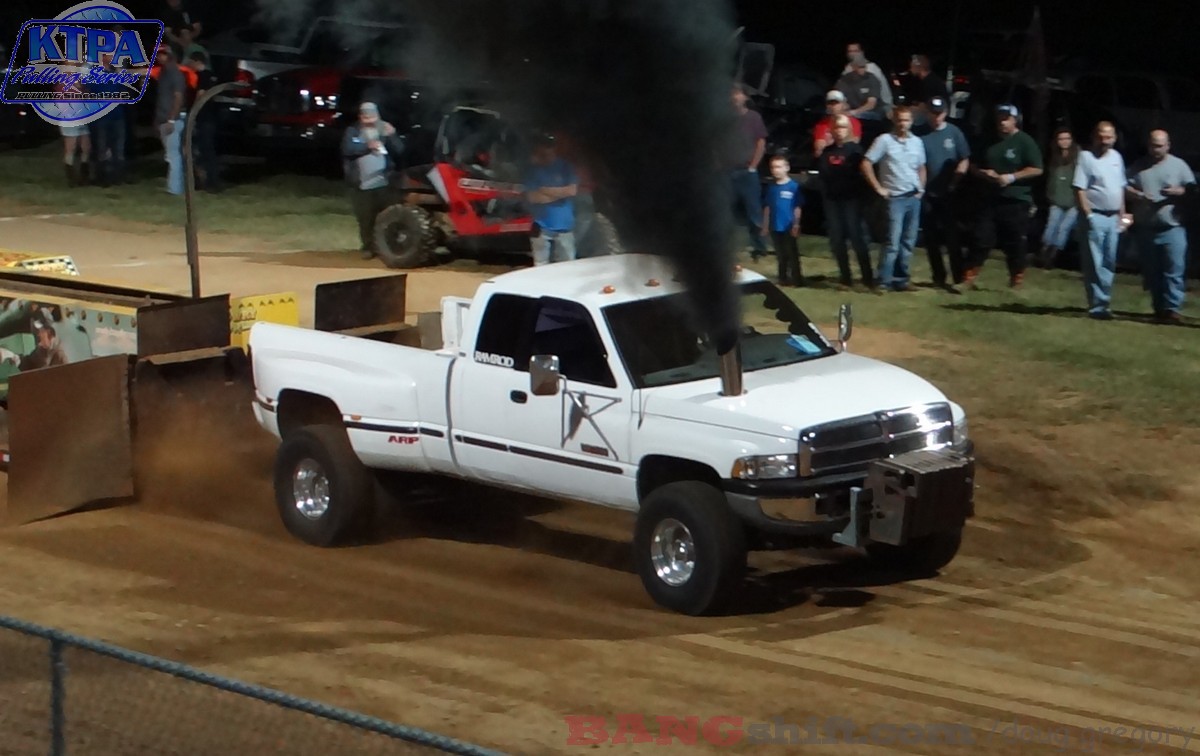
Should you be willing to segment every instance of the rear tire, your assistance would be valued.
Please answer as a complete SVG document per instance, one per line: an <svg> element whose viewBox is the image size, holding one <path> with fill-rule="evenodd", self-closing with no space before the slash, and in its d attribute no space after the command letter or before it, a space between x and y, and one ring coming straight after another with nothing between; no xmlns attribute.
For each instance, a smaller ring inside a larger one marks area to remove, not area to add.
<svg viewBox="0 0 1200 756"><path fill-rule="evenodd" d="M951 562L956 556L961 546L963 528L931 534L911 541L903 546L894 546L889 544L867 543L866 550L872 562L887 570L905 574L924 575L933 575Z"/></svg>
<svg viewBox="0 0 1200 756"><path fill-rule="evenodd" d="M292 535L311 545L329 547L360 535L369 523L374 509L374 480L371 472L357 457L343 428L331 425L309 425L293 431L286 436L277 451L274 478L276 503L285 526Z"/></svg>
<svg viewBox="0 0 1200 756"><path fill-rule="evenodd" d="M725 607L745 576L747 553L743 525L730 510L723 494L711 485L696 481L681 481L668 484L654 490L645 498L639 513L634 536L634 557L637 570L647 592L657 604L674 611L693 616L715 612Z"/></svg>
<svg viewBox="0 0 1200 756"><path fill-rule="evenodd" d="M421 207L399 204L390 206L380 212L375 221L376 253L387 267L402 269L422 267L430 262L436 247L436 241L431 219L428 212Z"/></svg>

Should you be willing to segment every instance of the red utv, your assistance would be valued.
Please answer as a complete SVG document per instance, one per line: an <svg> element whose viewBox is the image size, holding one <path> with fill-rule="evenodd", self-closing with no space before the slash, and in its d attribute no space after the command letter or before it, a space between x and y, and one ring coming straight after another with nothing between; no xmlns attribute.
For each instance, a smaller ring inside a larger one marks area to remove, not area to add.
<svg viewBox="0 0 1200 756"><path fill-rule="evenodd" d="M532 219L524 199L520 166L528 152L526 139L494 111L460 105L442 119L435 142L432 163L401 170L393 183L398 192L398 201L381 212L375 221L376 247L379 258L390 268L412 268L430 264L439 252L452 255L459 252L529 252ZM591 199L582 189L577 201L577 245L579 257L620 253L620 245L611 223L605 216L590 211Z"/></svg>

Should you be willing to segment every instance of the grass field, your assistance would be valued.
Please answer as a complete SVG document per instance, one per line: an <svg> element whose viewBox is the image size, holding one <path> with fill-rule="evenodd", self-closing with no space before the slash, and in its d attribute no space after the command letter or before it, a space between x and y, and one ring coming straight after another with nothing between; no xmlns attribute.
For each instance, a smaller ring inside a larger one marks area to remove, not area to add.
<svg viewBox="0 0 1200 756"><path fill-rule="evenodd" d="M921 358L921 373L935 373L956 384L990 388L981 397L991 413L1027 417L1031 412L1056 425L1119 418L1145 426L1174 425L1200 426L1200 322L1200 292L1193 291L1184 311L1191 321L1182 326L1155 325L1150 318L1149 298L1137 276L1119 274L1114 293L1115 321L1092 321L1085 316L1085 296L1078 272L1030 269L1022 291L1010 291L1003 259L997 252L984 268L977 290L956 295L932 288L880 296L836 290L836 268L824 238L814 237L802 241L805 276L818 279L807 288L792 290L808 316L820 323L834 323L839 303L851 302L858 326L906 333L946 346L940 354ZM924 250L917 249L912 265L914 281L919 285L930 281ZM773 278L774 257L753 266Z"/></svg>
<svg viewBox="0 0 1200 756"><path fill-rule="evenodd" d="M235 185L220 195L197 191L195 198L196 225L202 233L232 234L257 238L287 249L320 250L358 249L357 229L344 185L338 181L303 175L266 175L252 183ZM118 220L166 225L183 229L186 216L184 199L165 192L166 165L159 154L151 154L136 161L129 172L138 179L135 183L107 188L95 186L68 188L61 164L61 145L53 142L33 149L0 151L0 199L49 212L85 212L108 216Z"/></svg>
<svg viewBox="0 0 1200 756"><path fill-rule="evenodd" d="M939 351L920 357L919 371L954 389L976 392L979 408L993 415L1032 418L1055 425L1118 419L1145 427L1200 427L1200 402L1195 401L1200 374L1200 292L1193 291L1184 313L1192 320L1182 327L1153 325L1149 317L1149 298L1136 276L1119 275L1114 296L1115 322L1096 322L1084 317L1084 291L1077 272L1032 269L1022 292L1009 291L1003 260L996 253L983 272L979 290L956 295L933 289L881 296L835 290L836 269L823 236L802 239L805 272L812 285L792 292L812 319L830 325L841 301L853 303L857 324L868 329L902 332L942 346ZM336 180L290 175L268 176L218 195L196 194L201 231L251 237L290 249L329 250L357 248L356 229L342 183ZM183 201L162 191L165 166L153 154L137 163L138 183L114 188L67 188L59 163L59 146L55 142L35 149L0 153L0 201L56 212L81 211L114 219L180 227L184 219ZM914 282L920 284L930 279L923 249L913 259ZM773 278L775 261L771 256L754 267Z"/></svg>

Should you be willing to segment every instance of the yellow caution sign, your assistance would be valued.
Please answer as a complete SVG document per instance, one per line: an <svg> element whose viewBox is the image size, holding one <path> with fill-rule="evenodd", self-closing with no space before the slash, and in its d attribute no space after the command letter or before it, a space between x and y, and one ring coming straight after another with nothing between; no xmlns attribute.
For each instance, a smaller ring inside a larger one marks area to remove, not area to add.
<svg viewBox="0 0 1200 756"><path fill-rule="evenodd" d="M267 322L295 326L299 326L299 308L296 294L291 292L258 295L230 299L231 318L231 345L241 347L244 351L248 345L249 332L254 322Z"/></svg>
<svg viewBox="0 0 1200 756"><path fill-rule="evenodd" d="M25 252L0 248L0 266L42 273L53 273L74 276L80 276L78 268L72 257L64 255L49 255Z"/></svg>

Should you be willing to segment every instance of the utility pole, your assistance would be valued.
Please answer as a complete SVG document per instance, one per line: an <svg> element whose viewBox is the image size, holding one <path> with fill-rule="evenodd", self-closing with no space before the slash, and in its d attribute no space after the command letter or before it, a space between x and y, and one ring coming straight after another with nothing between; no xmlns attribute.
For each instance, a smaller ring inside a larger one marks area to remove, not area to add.
<svg viewBox="0 0 1200 756"><path fill-rule="evenodd" d="M186 222L185 232L186 236L187 256L191 279L191 297L200 298L199 252L193 200L195 189L194 160L192 145L192 136L197 117L202 108L215 96L230 89L247 87L241 82L228 82L213 87L205 92L194 104L189 113L186 121L183 147L186 172L185 194Z"/></svg>

